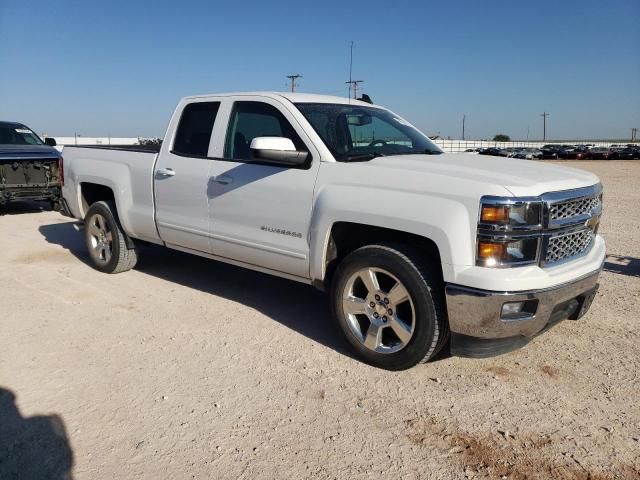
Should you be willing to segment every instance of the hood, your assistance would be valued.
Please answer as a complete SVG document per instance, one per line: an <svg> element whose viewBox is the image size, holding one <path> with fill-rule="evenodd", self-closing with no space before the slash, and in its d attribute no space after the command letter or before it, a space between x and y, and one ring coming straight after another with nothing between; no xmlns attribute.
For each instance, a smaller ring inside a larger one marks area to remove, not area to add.
<svg viewBox="0 0 640 480"><path fill-rule="evenodd" d="M418 173L429 173L504 187L515 196L537 196L547 192L567 190L598 184L599 180L597 176L587 171L551 164L543 161L525 160L513 158L480 155L444 153L439 155L406 155L379 157L367 162L378 167L412 171Z"/></svg>
<svg viewBox="0 0 640 480"><path fill-rule="evenodd" d="M51 146L45 145L14 145L0 144L0 159L14 159L18 160L20 159L43 158L57 158L60 156L60 152Z"/></svg>

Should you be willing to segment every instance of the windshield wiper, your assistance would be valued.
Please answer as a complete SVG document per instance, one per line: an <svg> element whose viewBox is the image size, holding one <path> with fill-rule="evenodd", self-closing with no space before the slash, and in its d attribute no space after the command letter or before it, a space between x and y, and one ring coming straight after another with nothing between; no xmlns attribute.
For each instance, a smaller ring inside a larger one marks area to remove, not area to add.
<svg viewBox="0 0 640 480"><path fill-rule="evenodd" d="M375 158L384 156L385 155L379 152L373 152L371 153L352 155L348 155L344 157L344 161L346 162L367 161Z"/></svg>
<svg viewBox="0 0 640 480"><path fill-rule="evenodd" d="M414 155L418 154L437 155L438 155L444 152L426 149L425 149L423 150L418 150L402 152L394 153L394 155L407 155L411 154Z"/></svg>

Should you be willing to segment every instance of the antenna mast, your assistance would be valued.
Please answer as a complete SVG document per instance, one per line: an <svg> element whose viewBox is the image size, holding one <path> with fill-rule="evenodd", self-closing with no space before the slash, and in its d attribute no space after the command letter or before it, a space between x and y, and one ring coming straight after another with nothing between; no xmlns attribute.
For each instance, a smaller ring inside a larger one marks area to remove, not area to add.
<svg viewBox="0 0 640 480"><path fill-rule="evenodd" d="M349 84L349 92L348 97L351 98L351 91L352 75L353 47L354 43L355 42L351 41L350 48L350 53L349 74L349 79L347 83Z"/></svg>
<svg viewBox="0 0 640 480"><path fill-rule="evenodd" d="M353 53L353 47L355 42L351 41L350 48L349 76L349 80L346 82L349 86L349 94L348 96L351 100L351 89L353 88L354 93L353 95L353 99L357 99L357 92L359 83L364 83L364 80L352 80Z"/></svg>

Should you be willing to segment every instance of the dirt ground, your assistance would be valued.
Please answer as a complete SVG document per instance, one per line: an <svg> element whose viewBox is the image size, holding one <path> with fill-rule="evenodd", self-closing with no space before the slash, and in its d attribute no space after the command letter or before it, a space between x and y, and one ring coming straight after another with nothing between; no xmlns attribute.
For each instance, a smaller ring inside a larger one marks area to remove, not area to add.
<svg viewBox="0 0 640 480"><path fill-rule="evenodd" d="M398 374L376 369L352 359L330 320L325 296L306 286L160 248L149 248L135 271L108 276L90 268L81 235L64 216L25 204L14 205L0 220L0 478L7 479L22 464L17 478L133 479L284 478L360 479L385 478L422 479L506 478L577 479L640 478L640 162L576 162L571 163L599 174L605 186L605 208L601 228L609 254L601 280L601 289L590 313L578 322L565 321L519 351L483 361L449 357Z"/></svg>

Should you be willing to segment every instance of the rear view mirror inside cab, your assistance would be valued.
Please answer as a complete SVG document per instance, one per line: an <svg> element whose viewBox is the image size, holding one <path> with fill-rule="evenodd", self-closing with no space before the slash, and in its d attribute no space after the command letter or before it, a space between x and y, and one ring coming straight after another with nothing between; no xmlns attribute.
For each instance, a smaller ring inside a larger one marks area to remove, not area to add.
<svg viewBox="0 0 640 480"><path fill-rule="evenodd" d="M348 125L357 126L362 126L367 125L372 123L372 116L364 112L361 113L357 111L352 114L346 115Z"/></svg>

